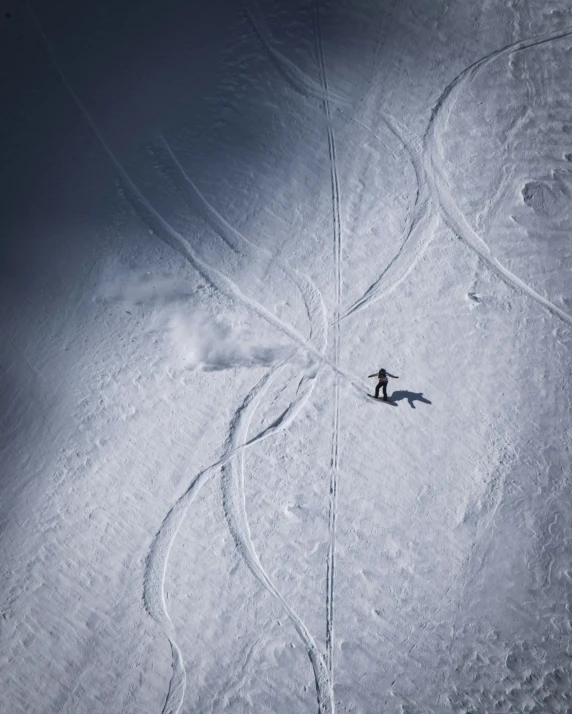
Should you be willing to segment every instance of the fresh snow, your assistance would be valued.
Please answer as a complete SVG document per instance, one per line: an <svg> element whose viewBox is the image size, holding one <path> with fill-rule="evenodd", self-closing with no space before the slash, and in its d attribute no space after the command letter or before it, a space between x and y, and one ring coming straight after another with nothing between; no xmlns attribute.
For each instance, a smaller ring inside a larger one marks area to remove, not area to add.
<svg viewBox="0 0 572 714"><path fill-rule="evenodd" d="M564 713L572 711L571 528L572 190L572 11L564 1L477 3L247 0L242 3L75 3L38 0L2 16L0 50L6 76L2 118L2 320L0 467L0 709L11 714L273 712L428 714ZM378 407L367 395L381 366L400 377L388 384L397 408Z"/></svg>

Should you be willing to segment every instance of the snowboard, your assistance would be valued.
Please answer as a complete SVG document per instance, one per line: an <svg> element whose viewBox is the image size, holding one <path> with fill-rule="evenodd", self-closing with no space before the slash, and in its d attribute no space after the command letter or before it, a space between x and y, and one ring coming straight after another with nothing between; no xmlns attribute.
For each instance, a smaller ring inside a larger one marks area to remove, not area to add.
<svg viewBox="0 0 572 714"><path fill-rule="evenodd" d="M375 401L382 403L394 406L398 406L396 402L392 401L388 398L388 400L383 400L383 398L377 398L373 395L371 394L366 395Z"/></svg>

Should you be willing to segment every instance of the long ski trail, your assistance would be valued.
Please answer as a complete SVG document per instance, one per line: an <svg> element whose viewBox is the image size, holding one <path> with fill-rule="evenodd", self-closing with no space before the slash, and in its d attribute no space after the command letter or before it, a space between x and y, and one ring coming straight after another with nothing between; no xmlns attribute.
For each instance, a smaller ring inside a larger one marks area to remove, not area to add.
<svg viewBox="0 0 572 714"><path fill-rule="evenodd" d="M321 81L324 91L323 105L326 121L330 170L332 205L334 271L335 296L333 334L333 361L336 369L340 369L341 331L340 319L342 299L342 226L339 181L337 164L335 136L330 107L327 75L321 30L319 2L316 0L314 8L315 14L315 32ZM329 498L329 533L326 584L326 656L332 689L334 685L334 652L335 636L334 625L336 532L337 498L339 471L340 431L340 381L337 374L334 374L333 399L333 422L331 452Z"/></svg>

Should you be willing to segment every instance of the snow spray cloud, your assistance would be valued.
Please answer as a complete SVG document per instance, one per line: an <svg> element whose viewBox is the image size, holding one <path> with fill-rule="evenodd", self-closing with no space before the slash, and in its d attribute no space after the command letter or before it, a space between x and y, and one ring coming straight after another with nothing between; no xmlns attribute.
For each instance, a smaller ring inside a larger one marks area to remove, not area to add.
<svg viewBox="0 0 572 714"><path fill-rule="evenodd" d="M292 349L285 345L261 345L252 332L243 326L234 326L229 319L216 318L204 310L195 308L189 315L179 311L170 316L165 327L176 350L188 368L208 371L242 367L270 366L286 358Z"/></svg>
<svg viewBox="0 0 572 714"><path fill-rule="evenodd" d="M147 333L164 336L168 340L172 357L180 368L210 371L244 367L270 366L287 358L293 347L286 344L277 344L271 335L264 335L264 340L250 327L238 323L234 314L213 315L211 311L198 304L200 297L181 280L166 274L152 274L147 271L127 270L116 264L107 267L103 272L98 298L104 302L120 303L129 311L138 309L145 310L148 316Z"/></svg>

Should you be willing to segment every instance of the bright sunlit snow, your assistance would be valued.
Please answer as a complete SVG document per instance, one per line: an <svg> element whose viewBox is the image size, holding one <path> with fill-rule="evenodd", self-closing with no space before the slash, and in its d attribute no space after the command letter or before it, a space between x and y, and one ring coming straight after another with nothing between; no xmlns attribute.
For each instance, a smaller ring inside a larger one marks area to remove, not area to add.
<svg viewBox="0 0 572 714"><path fill-rule="evenodd" d="M304 0L110 3L38 0L4 7L0 23L3 80L0 431L0 707L7 714L388 713L540 714L572 712L571 398L572 298L572 10L567 2ZM390 405L370 399L381 367L388 369Z"/></svg>

